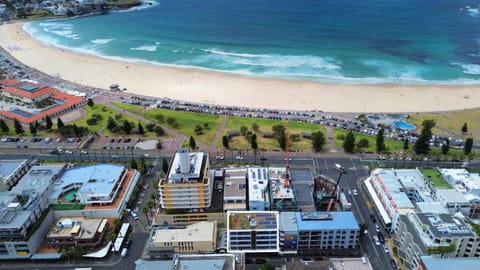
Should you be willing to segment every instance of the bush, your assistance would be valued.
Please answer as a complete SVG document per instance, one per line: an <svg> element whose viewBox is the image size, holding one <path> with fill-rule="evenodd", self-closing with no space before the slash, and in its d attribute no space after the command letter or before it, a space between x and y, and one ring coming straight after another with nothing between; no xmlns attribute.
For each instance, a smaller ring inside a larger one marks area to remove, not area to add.
<svg viewBox="0 0 480 270"><path fill-rule="evenodd" d="M96 118L88 118L90 119L86 119L88 120L86 121L88 125L96 125L98 121L97 120Z"/></svg>

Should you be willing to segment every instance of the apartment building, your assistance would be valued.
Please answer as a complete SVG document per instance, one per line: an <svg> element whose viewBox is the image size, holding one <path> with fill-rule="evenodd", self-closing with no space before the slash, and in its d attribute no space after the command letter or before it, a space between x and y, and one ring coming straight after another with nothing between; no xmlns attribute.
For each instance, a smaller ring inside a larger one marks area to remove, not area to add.
<svg viewBox="0 0 480 270"><path fill-rule="evenodd" d="M462 219L449 214L416 213L412 213L407 215L400 215L398 225L392 238L395 247L400 258L407 269L416 269L419 264L421 256L454 257L480 257L480 249L478 237Z"/></svg>
<svg viewBox="0 0 480 270"><path fill-rule="evenodd" d="M352 212L346 211L344 212L284 212L280 213L279 227L280 245L280 253L287 253L314 254L336 255L343 254L352 254L358 252L359 244L358 244L360 229L358 224Z"/></svg>
<svg viewBox="0 0 480 270"><path fill-rule="evenodd" d="M211 202L213 189L213 182L209 174L209 161L208 154L201 152L197 152L189 153L187 148L182 148L175 155L168 172L166 178L160 180L159 185L159 190L161 205L162 209L191 209L202 210L211 206Z"/></svg>
<svg viewBox="0 0 480 270"><path fill-rule="evenodd" d="M278 252L279 250L279 237L278 224L279 213L274 211L229 211L226 216L227 220L227 234L228 240L227 247L227 251L232 253L243 252L257 253Z"/></svg>
<svg viewBox="0 0 480 270"><path fill-rule="evenodd" d="M11 190L0 193L0 259L22 259L29 258L37 249L54 220L53 213L48 208L49 204L48 197L52 189L52 183L57 180L64 168L64 165L52 165L48 166L33 166ZM31 230L37 226L36 232Z"/></svg>

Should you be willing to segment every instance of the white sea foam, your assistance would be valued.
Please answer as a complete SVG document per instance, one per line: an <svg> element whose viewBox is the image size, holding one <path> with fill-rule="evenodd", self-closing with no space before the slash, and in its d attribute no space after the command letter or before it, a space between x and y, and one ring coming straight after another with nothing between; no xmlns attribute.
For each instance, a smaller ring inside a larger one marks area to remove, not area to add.
<svg viewBox="0 0 480 270"><path fill-rule="evenodd" d="M212 49L202 49L202 51L209 53L220 55L232 56L243 57L275 57L272 55L257 54L239 53L227 52L214 48Z"/></svg>
<svg viewBox="0 0 480 270"><path fill-rule="evenodd" d="M102 45L107 44L113 41L115 39L97 39L89 41L95 44L100 44Z"/></svg>
<svg viewBox="0 0 480 270"><path fill-rule="evenodd" d="M476 64L457 63L451 63L452 66L457 66L461 69L463 73L471 75L480 75L480 65Z"/></svg>
<svg viewBox="0 0 480 270"><path fill-rule="evenodd" d="M130 48L130 50L145 51L153 52L157 50L157 46L155 45L143 45L138 47L132 48Z"/></svg>
<svg viewBox="0 0 480 270"><path fill-rule="evenodd" d="M117 12L129 12L142 10L147 9L156 6L160 5L158 4L160 3L154 0L141 0L142 4L138 6L130 8L131 9L120 10Z"/></svg>
<svg viewBox="0 0 480 270"><path fill-rule="evenodd" d="M367 60L360 61L363 65L375 68L378 72L378 73L383 75L384 77L388 78L392 81L419 81L423 80L421 75L426 69L415 65L399 64L383 60L378 60L371 59Z"/></svg>
<svg viewBox="0 0 480 270"><path fill-rule="evenodd" d="M208 49L203 51L214 54L210 56L222 62L240 65L256 66L268 68L279 68L283 69L294 68L305 68L327 70L335 70L341 68L338 62L330 57L323 57L308 55L289 55L267 54L257 54L245 53L227 52L216 49Z"/></svg>
<svg viewBox="0 0 480 270"><path fill-rule="evenodd" d="M475 8L469 7L471 6L467 6L465 7L470 16L475 17L476 17L480 16L480 7Z"/></svg>

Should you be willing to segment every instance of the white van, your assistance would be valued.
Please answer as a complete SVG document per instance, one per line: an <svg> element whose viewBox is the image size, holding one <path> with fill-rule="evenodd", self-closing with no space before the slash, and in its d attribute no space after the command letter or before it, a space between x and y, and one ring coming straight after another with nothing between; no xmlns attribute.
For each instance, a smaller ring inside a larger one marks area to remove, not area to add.
<svg viewBox="0 0 480 270"><path fill-rule="evenodd" d="M120 254L122 258L126 257L128 252L128 248L123 248Z"/></svg>

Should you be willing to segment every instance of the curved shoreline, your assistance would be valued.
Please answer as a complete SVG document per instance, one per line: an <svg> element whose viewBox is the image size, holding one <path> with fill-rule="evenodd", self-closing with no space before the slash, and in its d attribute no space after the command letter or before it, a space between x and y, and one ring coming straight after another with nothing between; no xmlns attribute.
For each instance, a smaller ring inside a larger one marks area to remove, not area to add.
<svg viewBox="0 0 480 270"><path fill-rule="evenodd" d="M411 112L434 112L460 110L480 107L480 87L476 85L405 85L383 84L366 85L334 84L243 76L191 68L166 67L149 64L127 63L88 55L84 55L57 48L50 47L30 37L22 28L23 23L0 25L0 45L16 59L47 74L59 76L63 79L84 85L105 89L114 83L119 84L120 88L127 88L129 93L161 98L166 97L177 100L222 105L291 110L316 110L328 112L350 112L354 113L375 112L406 113Z"/></svg>

